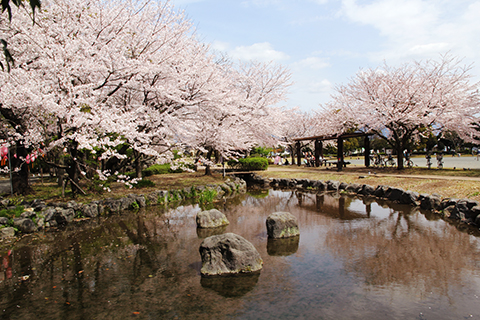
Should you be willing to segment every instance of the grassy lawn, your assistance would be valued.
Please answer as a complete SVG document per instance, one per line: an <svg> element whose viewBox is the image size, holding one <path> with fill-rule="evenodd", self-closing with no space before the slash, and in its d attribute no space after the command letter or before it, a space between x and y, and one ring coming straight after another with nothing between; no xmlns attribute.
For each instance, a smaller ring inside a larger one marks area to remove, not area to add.
<svg viewBox="0 0 480 320"><path fill-rule="evenodd" d="M36 181L32 186L34 192L24 197L26 200L41 199L58 202L63 201L68 201L73 199L79 202L91 202L89 201L111 198L119 198L128 194L146 194L155 190L182 189L186 187L211 184L220 184L224 182L221 174L215 174L212 176L205 176L202 171L195 173L175 173L149 176L147 179L154 182L156 186L137 189L136 188L128 189L124 184L118 183L110 183L111 192L97 192L88 190L88 186L82 183L82 189L86 191L86 195L80 194L74 199L70 191L69 185L65 192L65 197L62 197L62 189L57 184L55 179L44 179L43 185L40 181Z"/></svg>
<svg viewBox="0 0 480 320"><path fill-rule="evenodd" d="M369 184L373 186L382 185L386 185L427 194L437 193L444 197L461 198L469 198L480 202L480 170L462 171L464 170L431 170L420 168L405 169L400 171L393 168L378 169L359 167L353 167L347 168L342 172L338 172L333 169L296 167L292 166L286 167L271 166L267 171L258 173L264 177L277 178L306 178L314 180L334 180L349 183Z"/></svg>

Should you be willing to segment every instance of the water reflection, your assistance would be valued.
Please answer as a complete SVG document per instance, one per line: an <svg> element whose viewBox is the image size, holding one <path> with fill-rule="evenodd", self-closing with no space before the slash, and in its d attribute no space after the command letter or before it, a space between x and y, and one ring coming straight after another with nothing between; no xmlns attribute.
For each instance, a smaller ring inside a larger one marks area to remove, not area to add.
<svg viewBox="0 0 480 320"><path fill-rule="evenodd" d="M406 214L402 212L393 211L388 219L376 220L372 219L353 224L344 224L328 230L325 243L333 255L342 260L346 271L354 273L369 285L378 286L402 285L419 294L424 295L434 291L447 295L451 285L461 286L470 280L464 278L460 271L479 259L476 240L472 242L470 238L460 233L449 225L442 223L433 230L430 225L425 224L426 220L420 215Z"/></svg>
<svg viewBox="0 0 480 320"><path fill-rule="evenodd" d="M260 271L255 273L230 276L204 277L201 277L201 283L202 287L210 289L216 292L222 296L227 298L236 297L240 297L251 291L256 285L260 276Z"/></svg>
<svg viewBox="0 0 480 320"><path fill-rule="evenodd" d="M286 256L291 255L297 252L299 245L299 236L294 236L296 237L292 237L281 239L277 239L267 238L267 253L271 256Z"/></svg>
<svg viewBox="0 0 480 320"><path fill-rule="evenodd" d="M197 228L197 230L196 230L198 238L203 239L211 236L224 234L227 227L228 226L220 226L222 227L212 228Z"/></svg>
<svg viewBox="0 0 480 320"><path fill-rule="evenodd" d="M422 213L412 208L364 198L360 199L334 194L312 194L293 191L288 192L271 190L256 197L246 196L215 204L216 208L225 213L231 223L222 232L231 232L241 235L255 246L264 260L264 267L261 273L245 277L202 278L199 272L201 261L198 249L205 234L199 234L195 222L195 215L204 208L186 204L176 208L154 207L144 211L106 218L100 225L91 221L58 233L53 232L25 237L13 244L3 243L0 250L3 261L0 276L0 318L5 319L121 319L133 316L142 319L296 318L315 319L320 315L326 319L351 318L417 318L420 313L426 318L442 319L479 317L478 300L480 296L480 244L478 236L463 232L431 215ZM275 211L289 211L297 217L301 233L300 237L269 241L267 237L265 223L267 216Z"/></svg>

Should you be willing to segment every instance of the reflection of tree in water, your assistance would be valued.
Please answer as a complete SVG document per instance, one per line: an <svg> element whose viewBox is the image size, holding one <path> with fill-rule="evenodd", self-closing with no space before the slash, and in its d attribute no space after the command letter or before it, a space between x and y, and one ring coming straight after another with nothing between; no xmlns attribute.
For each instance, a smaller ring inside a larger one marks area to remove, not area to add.
<svg viewBox="0 0 480 320"><path fill-rule="evenodd" d="M15 258L13 262L14 276L10 281L4 281L0 287L0 303L6 311L1 314L4 319L37 319L39 315L48 315L49 319L67 318L72 319L87 319L98 318L115 319L126 318L138 311L144 318L185 317L208 318L210 314L226 315L239 306L237 301L226 302L220 306L214 303L217 293L205 294L200 285L200 277L196 265L200 258L197 249L201 241L197 236L194 216L199 209L190 207L181 207L166 213L153 209L145 213L130 213L124 216L110 218L99 225L93 224L60 233L47 233L38 245L31 245L26 237L14 250ZM24 274L29 274L29 281L19 281L18 277Z"/></svg>
<svg viewBox="0 0 480 320"><path fill-rule="evenodd" d="M362 218L366 216L347 209L353 199L348 197L341 197L335 193L309 193L296 190L288 191L271 191L269 196L264 198L248 198L242 202L242 206L234 206L226 208L227 217L236 230L239 230L240 234L247 234L253 230L265 240L267 237L265 223L267 216L273 212L284 211L293 213L297 218L300 228L300 233L302 233L302 226L307 227L319 224L329 224L333 222L328 217L349 219ZM311 212L317 212L319 215L312 215ZM257 220L261 220L260 225ZM256 221L254 217L258 217Z"/></svg>
<svg viewBox="0 0 480 320"><path fill-rule="evenodd" d="M264 268L257 279L252 277L248 286L240 287L234 281L202 283L199 271L201 261L198 248L202 240L197 235L195 217L200 208L187 206L165 211L159 207L109 218L102 225L87 224L62 233L47 233L32 244L28 238L22 239L14 249L12 264L15 276L0 283L0 301L5 319L37 319L40 314L49 318L88 319L96 318L117 319L127 318L140 311L140 318L193 318L197 319L223 318L248 315L253 299L258 306L255 312L263 313L267 319L273 302L278 304L280 297L288 297L280 303L292 310L306 302L299 289L294 260L304 263L308 283L314 277L328 284L329 291L314 291L318 295L325 295L325 301L337 296L337 289L352 284L348 279L338 286L329 285L338 279L321 278L324 274L316 265L308 266L309 248L304 247L274 254L292 254L288 257L269 256L265 222L266 216L275 211L290 211L297 216L303 235L300 241L319 241L339 259L343 260L346 271L354 273L370 284L384 286L406 284L418 294L441 289L443 294L456 283L461 284L463 280L458 274L471 268L478 268L478 249L471 243L468 236L441 222L436 223L425 221L421 215L394 211L395 205L383 210L388 216L382 219L370 217L361 209L362 200L329 195L288 192L259 199L252 198L216 203L216 207L227 215L230 223L224 232L235 232L253 243L264 260ZM378 217L377 205L364 200L365 211L371 210L371 217ZM28 281L18 281L19 277L26 272L31 273ZM305 306L318 301L313 297Z"/></svg>
<svg viewBox="0 0 480 320"><path fill-rule="evenodd" d="M460 285L465 282L465 272L472 269L479 260L476 244L471 241L469 235L459 232L454 227L447 224L443 224L434 228L422 224L423 217L419 214L407 214L392 210L390 216L384 220L367 219L354 223L336 225L329 230L326 236L325 244L334 255L344 261L346 270L364 278L367 284L378 286L401 284L416 290L417 294L424 294L435 289L447 296L449 286Z"/></svg>
<svg viewBox="0 0 480 320"><path fill-rule="evenodd" d="M337 193L306 193L296 190L295 195L298 200L298 207L299 207L310 212L316 212L324 216L327 216L335 219L350 220L369 217L363 212L357 212L349 209L351 203L356 200L351 197L340 195Z"/></svg>
<svg viewBox="0 0 480 320"><path fill-rule="evenodd" d="M269 208L270 211L284 211L290 208L301 208L308 211L326 213L340 219L343 214L347 214L347 218L351 215L353 216L349 218L356 218L360 217L359 215L349 211L347 209L354 198L341 196L336 193L310 193L297 190L293 190L288 192L283 192L276 194L273 190L272 196L263 198L248 198L243 204L244 206L255 207L264 207Z"/></svg>

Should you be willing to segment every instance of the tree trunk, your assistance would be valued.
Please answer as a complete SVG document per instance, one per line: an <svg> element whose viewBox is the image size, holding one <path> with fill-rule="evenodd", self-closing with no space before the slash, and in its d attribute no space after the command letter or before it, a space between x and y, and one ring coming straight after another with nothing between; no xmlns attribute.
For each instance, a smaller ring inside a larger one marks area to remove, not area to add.
<svg viewBox="0 0 480 320"><path fill-rule="evenodd" d="M197 172L198 170L199 163L200 159L201 153L200 151L197 151L195 155L194 167L194 171Z"/></svg>
<svg viewBox="0 0 480 320"><path fill-rule="evenodd" d="M12 153L10 154L12 171L13 169L18 168L20 169L16 172L12 172L12 186L14 194L19 194L23 195L28 194L31 190L29 183L29 171L28 166L25 161L27 155L27 151L25 147L21 142L16 142L16 158Z"/></svg>
<svg viewBox="0 0 480 320"><path fill-rule="evenodd" d="M403 156L403 145L401 142L397 142L396 144L397 160L397 169L400 170L404 169Z"/></svg>
<svg viewBox="0 0 480 320"><path fill-rule="evenodd" d="M291 162L292 160L291 164L293 165L297 164L295 162L295 156L294 147L291 145L289 145L290 152L291 156Z"/></svg>
<svg viewBox="0 0 480 320"><path fill-rule="evenodd" d="M143 163L141 157L142 156L139 152L135 151L134 152L134 158L135 156L134 164L135 168L136 178L142 178Z"/></svg>
<svg viewBox="0 0 480 320"><path fill-rule="evenodd" d="M119 159L116 157L112 157L107 160L102 160L102 165L101 169L102 171L106 170L110 170L110 172L114 172L118 171L124 173L127 166L131 160L131 156L125 159ZM127 154L128 146L127 144L124 144L118 152L121 154ZM134 158L136 156L135 152L134 154Z"/></svg>
<svg viewBox="0 0 480 320"><path fill-rule="evenodd" d="M14 154L10 148L10 161L12 170L17 169L16 172L12 172L12 185L13 193L25 195L31 191L29 184L29 170L27 165L25 161L27 155L27 151L22 141L17 140L16 145L16 157L14 157ZM23 125L24 120L22 116L16 115L11 109L2 107L4 106L0 102L0 115L9 122L12 127L17 131L15 132L23 136L25 129Z"/></svg>
<svg viewBox="0 0 480 320"><path fill-rule="evenodd" d="M215 163L220 163L221 161L221 156L219 152L217 151L214 152L215 159Z"/></svg>
<svg viewBox="0 0 480 320"><path fill-rule="evenodd" d="M210 176L214 175L212 173L211 167L210 165L206 165L205 168L205 175Z"/></svg>
<svg viewBox="0 0 480 320"><path fill-rule="evenodd" d="M74 195L78 194L80 190L78 187L79 175L79 173L77 167L77 162L78 151L77 146L78 148L78 143L74 141L73 141L69 147L69 150L70 156L67 162L67 167L66 171L70 180L71 189L73 194Z"/></svg>
<svg viewBox="0 0 480 320"><path fill-rule="evenodd" d="M205 175L211 176L213 175L212 173L210 164L206 164L205 169ZM211 159L212 155L214 151L213 148L209 148L209 149L206 156L207 162L209 163Z"/></svg>
<svg viewBox="0 0 480 320"><path fill-rule="evenodd" d="M57 178L57 184L59 187L63 187L65 169L61 168L57 168L53 169L55 170ZM64 166L65 164L63 153L63 151L61 151L59 157L58 163L60 166Z"/></svg>

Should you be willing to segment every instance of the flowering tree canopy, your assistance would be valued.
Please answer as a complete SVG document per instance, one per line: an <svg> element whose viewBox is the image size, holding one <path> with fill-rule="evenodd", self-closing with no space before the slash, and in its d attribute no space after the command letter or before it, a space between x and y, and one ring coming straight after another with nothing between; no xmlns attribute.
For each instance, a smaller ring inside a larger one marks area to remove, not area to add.
<svg viewBox="0 0 480 320"><path fill-rule="evenodd" d="M418 61L398 67L391 67L385 64L382 68L362 70L358 72L348 84L337 86L332 102L325 106L323 116L327 118L336 119L337 129L342 130L353 128L373 132L387 141L397 152L399 170L403 167L403 151L410 140L415 138L425 130L452 130L457 132L465 138L471 138L478 133L472 125L477 121L480 109L476 84L470 83L470 67L461 65L460 61L447 55L438 60Z"/></svg>
<svg viewBox="0 0 480 320"><path fill-rule="evenodd" d="M0 38L0 41L3 53L4 63L0 60L0 68L4 71L9 72L11 67L14 63L14 60L8 48L8 43L4 39ZM1 11L2 15L6 10L10 22L12 19L12 11L11 2L18 7L23 7L24 5L22 0L2 0L0 4ZM41 0L28 0L32 11L32 19L34 22L35 15L35 11L41 7ZM0 14L0 20L2 17Z"/></svg>
<svg viewBox="0 0 480 320"><path fill-rule="evenodd" d="M0 90L1 138L20 149L37 149L41 147L47 151L61 149L69 155L66 164L51 164L66 169L73 184L77 182L79 172L84 172L82 160L86 153L100 159L125 158L124 145L133 151L138 174L145 157L170 159L172 146L184 143L194 148L212 147L226 155L251 143L271 133L261 125L269 115L269 107L283 99L289 79L289 72L280 66L256 63L234 66L230 63L218 64L208 47L197 40L190 22L167 2L148 1L80 0L50 0L42 3L40 14L32 25L31 13L26 10L17 10L10 21L0 20L0 32L12 47L11 52L16 62L9 73L0 73ZM26 153L19 158L25 161ZM205 139L210 134L210 143Z"/></svg>

